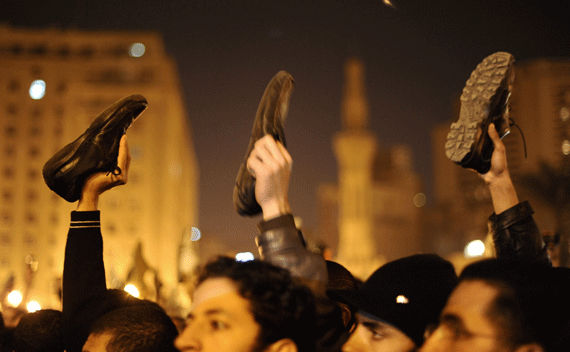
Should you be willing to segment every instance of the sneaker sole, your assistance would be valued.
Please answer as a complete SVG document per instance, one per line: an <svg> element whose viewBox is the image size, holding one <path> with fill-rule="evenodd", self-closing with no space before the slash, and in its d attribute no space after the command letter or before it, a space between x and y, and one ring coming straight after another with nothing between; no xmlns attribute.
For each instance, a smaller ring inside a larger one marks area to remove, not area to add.
<svg viewBox="0 0 570 352"><path fill-rule="evenodd" d="M490 112L496 108L503 100L507 101L509 97L502 97L504 92L509 90L509 85L514 73L511 68L515 58L511 54L504 52L499 52L489 56L482 61L472 73L463 90L461 97L461 107L459 120L451 125L451 130L448 135L445 147L447 158L460 165L465 165L469 160L470 154L476 147L475 143L481 139L479 135L488 123ZM508 128L506 132L501 133L501 138L508 133Z"/></svg>

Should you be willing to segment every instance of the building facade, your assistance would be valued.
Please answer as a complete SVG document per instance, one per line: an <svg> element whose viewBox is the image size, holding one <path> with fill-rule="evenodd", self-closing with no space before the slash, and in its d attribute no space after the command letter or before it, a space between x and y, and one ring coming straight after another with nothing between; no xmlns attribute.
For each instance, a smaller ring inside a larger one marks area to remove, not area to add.
<svg viewBox="0 0 570 352"><path fill-rule="evenodd" d="M176 284L178 273L178 251L183 235L198 225L198 168L176 65L165 52L161 35L153 32L90 32L74 30L45 29L41 30L19 29L3 26L0 32L0 284L13 274L16 289L24 290L30 266L37 267L26 299L38 301L42 307L57 307L59 300L56 293L62 273L65 242L69 221L69 213L76 206L66 202L48 189L42 178L42 165L58 150L78 137L98 114L115 101L132 94L141 94L147 98L149 107L127 131L132 159L128 185L106 192L100 202L105 261L109 287L120 287L126 283L126 276L134 264L137 245L141 244L143 256L150 267L156 269L160 280L168 287Z"/></svg>

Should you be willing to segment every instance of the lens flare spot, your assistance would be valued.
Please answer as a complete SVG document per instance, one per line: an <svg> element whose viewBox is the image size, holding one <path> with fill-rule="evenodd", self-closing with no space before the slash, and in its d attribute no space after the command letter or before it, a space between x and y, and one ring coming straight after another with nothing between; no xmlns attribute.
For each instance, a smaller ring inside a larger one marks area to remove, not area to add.
<svg viewBox="0 0 570 352"><path fill-rule="evenodd" d="M41 99L44 97L46 90L46 85L45 81L41 80L36 80L32 82L32 83L29 90L29 94L32 99L37 100Z"/></svg>
<svg viewBox="0 0 570 352"><path fill-rule="evenodd" d="M144 54L146 50L146 48L144 44L140 43L133 43L130 47L129 51L129 55L132 57L142 57Z"/></svg>
<svg viewBox="0 0 570 352"><path fill-rule="evenodd" d="M479 257L483 255L485 251L485 244L480 240L474 240L467 244L464 250L464 255L466 258L470 258Z"/></svg>
<svg viewBox="0 0 570 352"><path fill-rule="evenodd" d="M254 255L250 252L243 252L242 253L238 253L235 257L237 261L242 262L244 262L254 260Z"/></svg>

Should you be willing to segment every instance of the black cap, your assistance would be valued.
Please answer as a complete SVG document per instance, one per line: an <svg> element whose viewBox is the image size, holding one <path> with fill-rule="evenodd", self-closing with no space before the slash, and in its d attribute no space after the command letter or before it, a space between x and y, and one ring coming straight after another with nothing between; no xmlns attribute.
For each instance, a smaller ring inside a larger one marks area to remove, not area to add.
<svg viewBox="0 0 570 352"><path fill-rule="evenodd" d="M434 254L418 254L393 261L386 264L374 272L366 281L359 290L330 290L326 292L333 299L345 302L355 307L360 311L368 316L390 324L404 333L419 346L423 343L425 330L431 324L436 324L440 314L448 298L458 281L453 265L448 261Z"/></svg>

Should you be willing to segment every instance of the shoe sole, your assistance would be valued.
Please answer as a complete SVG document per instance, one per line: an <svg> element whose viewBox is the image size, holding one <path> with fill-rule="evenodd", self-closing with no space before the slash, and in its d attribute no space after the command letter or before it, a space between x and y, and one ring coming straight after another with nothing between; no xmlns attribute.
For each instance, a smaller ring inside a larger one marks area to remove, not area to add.
<svg viewBox="0 0 570 352"><path fill-rule="evenodd" d="M72 142L68 144L61 149L44 165L43 174L44 179L49 188L69 202L73 202L78 200L84 180L80 179L98 171L115 171L113 170L107 170L109 164L114 163L118 155L111 155L111 159L103 162L103 166L99 168L82 170L84 171L79 174L72 175L72 171L79 167L77 163L70 162L75 159L80 160L86 149L92 147L96 136L103 130L111 130L117 126L121 126L124 134L129 127L148 106L147 100L141 95L132 95L116 102L98 115L82 135ZM106 154L102 150L101 155Z"/></svg>
<svg viewBox="0 0 570 352"><path fill-rule="evenodd" d="M451 125L451 130L448 135L445 147L447 157L457 164L464 166L470 161L471 152L477 148L476 142L482 141L481 135L486 135L486 127L490 122L490 118L494 117L493 113L496 108L506 104L510 94L510 85L514 75L513 64L515 59L511 54L504 52L498 52L484 59L472 73L463 90L461 97L461 107L459 120ZM508 132L508 128L498 129L502 139Z"/></svg>

